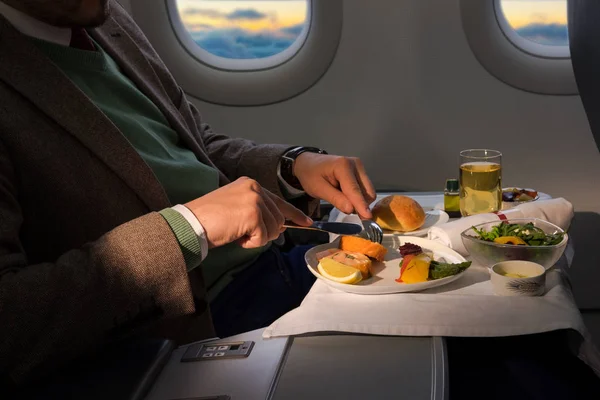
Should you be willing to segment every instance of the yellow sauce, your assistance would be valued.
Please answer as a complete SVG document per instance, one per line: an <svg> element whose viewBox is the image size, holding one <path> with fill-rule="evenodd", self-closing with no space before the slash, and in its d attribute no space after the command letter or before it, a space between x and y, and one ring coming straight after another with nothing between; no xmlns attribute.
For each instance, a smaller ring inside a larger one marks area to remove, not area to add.
<svg viewBox="0 0 600 400"><path fill-rule="evenodd" d="M528 278L528 276L526 275L514 273L509 273L501 272L501 275L508 277L515 278Z"/></svg>

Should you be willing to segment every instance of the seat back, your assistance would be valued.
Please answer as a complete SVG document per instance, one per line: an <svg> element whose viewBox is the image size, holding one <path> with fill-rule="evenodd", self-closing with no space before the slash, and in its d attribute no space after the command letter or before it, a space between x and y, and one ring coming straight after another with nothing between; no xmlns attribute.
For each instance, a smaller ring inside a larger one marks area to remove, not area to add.
<svg viewBox="0 0 600 400"><path fill-rule="evenodd" d="M579 92L588 120L589 124L597 146L600 152L600 0L568 0L568 24L571 58L575 77Z"/></svg>

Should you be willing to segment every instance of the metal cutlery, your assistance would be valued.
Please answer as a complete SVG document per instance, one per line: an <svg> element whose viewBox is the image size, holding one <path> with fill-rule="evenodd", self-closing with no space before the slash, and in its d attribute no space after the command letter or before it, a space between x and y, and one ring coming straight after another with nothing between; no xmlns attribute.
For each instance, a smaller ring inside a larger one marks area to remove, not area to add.
<svg viewBox="0 0 600 400"><path fill-rule="evenodd" d="M363 229L363 227L357 224L351 223L333 222L315 221L312 225L308 226L300 226L290 221L286 221L283 226L287 228L315 230L322 231L335 234L346 235L356 235L360 233Z"/></svg>
<svg viewBox="0 0 600 400"><path fill-rule="evenodd" d="M287 228L315 230L330 233L342 235L359 236L377 243L381 243L383 238L383 232L380 226L374 222L369 220L362 221L362 226L354 223L334 222L315 221L311 226L300 226L290 221L286 221L283 226Z"/></svg>
<svg viewBox="0 0 600 400"><path fill-rule="evenodd" d="M364 229L363 229L359 235L360 236L369 240L373 242L381 244L384 236L382 228L378 224L371 220L363 220L362 223Z"/></svg>

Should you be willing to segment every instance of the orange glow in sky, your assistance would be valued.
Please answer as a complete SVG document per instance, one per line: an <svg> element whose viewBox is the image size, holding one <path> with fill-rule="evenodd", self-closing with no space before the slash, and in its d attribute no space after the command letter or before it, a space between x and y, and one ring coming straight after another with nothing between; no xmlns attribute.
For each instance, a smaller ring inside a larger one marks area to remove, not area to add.
<svg viewBox="0 0 600 400"><path fill-rule="evenodd" d="M307 0L272 0L268 1L242 0L235 1L227 0L176 0L184 23L191 30L221 28L240 28L252 31L269 30L274 30L299 24L305 21L307 10ZM519 28L532 23L553 24L567 24L567 0L502 0L502 10L513 28ZM253 9L256 13L250 18L231 18L236 11ZM366 8L369 2L364 2Z"/></svg>
<svg viewBox="0 0 600 400"><path fill-rule="evenodd" d="M184 23L189 30L221 28L240 28L252 31L274 30L299 24L305 22L307 10L307 0L263 1L244 0L236 1L202 0L178 0L177 4ZM246 12L250 10L254 12Z"/></svg>
<svg viewBox="0 0 600 400"><path fill-rule="evenodd" d="M567 25L567 0L502 0L502 9L507 19L513 28L519 28L533 23L550 24L554 23L563 25Z"/></svg>

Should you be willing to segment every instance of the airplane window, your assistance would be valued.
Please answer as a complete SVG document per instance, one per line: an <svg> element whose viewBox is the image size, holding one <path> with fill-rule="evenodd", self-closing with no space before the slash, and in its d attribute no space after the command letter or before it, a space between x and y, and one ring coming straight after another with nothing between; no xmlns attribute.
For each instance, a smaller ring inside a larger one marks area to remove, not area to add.
<svg viewBox="0 0 600 400"><path fill-rule="evenodd" d="M306 91L321 79L332 64L340 44L343 22L343 0L130 0L132 14L168 67L173 75L189 95L209 103L232 106L253 106L276 103L290 99Z"/></svg>
<svg viewBox="0 0 600 400"><path fill-rule="evenodd" d="M202 61L212 66L228 69L239 69L248 70L272 67L286 61L298 51L306 38L310 21L310 0L177 0L177 9L181 20L194 43L208 54L197 53ZM249 64L246 60L253 60Z"/></svg>
<svg viewBox="0 0 600 400"><path fill-rule="evenodd" d="M497 10L497 14L502 14L503 19L498 15L500 24L508 38L521 49L536 55L555 58L568 57L567 4L567 0L499 0L501 13Z"/></svg>
<svg viewBox="0 0 600 400"><path fill-rule="evenodd" d="M481 64L489 73L510 86L530 92L549 95L574 95L578 93L570 58L567 17L568 11L568 0L459 0L462 24L466 38L473 53Z"/></svg>

